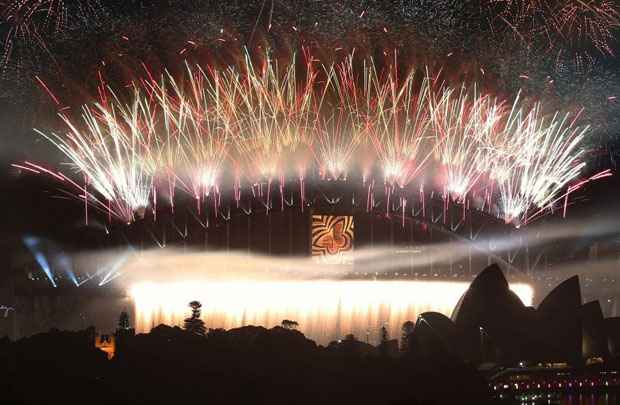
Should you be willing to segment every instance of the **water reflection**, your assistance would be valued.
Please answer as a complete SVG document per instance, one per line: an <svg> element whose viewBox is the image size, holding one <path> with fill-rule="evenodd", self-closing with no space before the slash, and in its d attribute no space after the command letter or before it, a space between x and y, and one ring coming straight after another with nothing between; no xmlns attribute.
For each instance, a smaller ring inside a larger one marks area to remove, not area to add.
<svg viewBox="0 0 620 405"><path fill-rule="evenodd" d="M594 393L590 394L570 394L561 400L560 404L565 405L616 405L620 399L616 393L603 393L597 394Z"/></svg>
<svg viewBox="0 0 620 405"><path fill-rule="evenodd" d="M507 404L518 403L521 405L540 405L544 404L563 405L615 405L619 403L620 397L616 392L604 392L602 393L586 393L582 394L578 393L562 394L542 394L526 396L518 402L507 402Z"/></svg>
<svg viewBox="0 0 620 405"><path fill-rule="evenodd" d="M323 344L353 332L358 338L374 343L378 340L380 328L385 325L393 337L399 337L401 324L407 320L415 320L419 314L428 311L436 311L449 316L460 297L467 288L469 283L459 282L410 281L216 281L159 282L136 283L129 291L135 303L136 327L139 332L147 332L155 325L162 323L180 326L189 313L188 302L195 299L203 303L203 318L209 328L231 328L248 325L276 326L284 319L296 320L300 325L300 330L307 336ZM515 284L510 287L526 305L531 305L533 292L530 286L523 284Z"/></svg>

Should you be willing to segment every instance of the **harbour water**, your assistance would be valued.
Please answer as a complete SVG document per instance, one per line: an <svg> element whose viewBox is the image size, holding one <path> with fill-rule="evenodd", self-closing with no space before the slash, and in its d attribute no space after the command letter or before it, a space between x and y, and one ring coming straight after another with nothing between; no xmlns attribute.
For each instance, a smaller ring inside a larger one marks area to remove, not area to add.
<svg viewBox="0 0 620 405"><path fill-rule="evenodd" d="M516 400L509 400L505 401L505 405L541 405L545 404L554 405L617 405L620 401L620 397L619 393L614 391L615 392L572 393L560 395L554 394L547 394L539 395L535 398L531 397L523 398Z"/></svg>

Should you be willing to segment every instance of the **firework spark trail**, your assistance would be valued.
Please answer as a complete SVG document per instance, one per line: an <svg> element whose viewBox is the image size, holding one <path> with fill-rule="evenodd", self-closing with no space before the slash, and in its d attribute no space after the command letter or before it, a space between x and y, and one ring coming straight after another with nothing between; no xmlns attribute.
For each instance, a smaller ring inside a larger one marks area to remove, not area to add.
<svg viewBox="0 0 620 405"><path fill-rule="evenodd" d="M586 44L591 44L602 54L614 55L609 43L614 39L613 31L620 27L620 11L616 2L605 0L572 0L563 3L556 15L556 26L559 33L561 33L565 40L575 46L581 48Z"/></svg>
<svg viewBox="0 0 620 405"><path fill-rule="evenodd" d="M4 71L13 60L18 67L23 62L20 50L28 52L35 50L41 50L55 63L55 59L47 44L49 37L64 32L70 25L70 20L77 12L82 19L86 18L88 20L98 15L103 9L99 0L79 0L73 4L73 13L65 0L5 0L0 2L0 25L3 29L3 50L0 56L0 66Z"/></svg>
<svg viewBox="0 0 620 405"><path fill-rule="evenodd" d="M244 118L241 122L240 134L238 146L249 161L254 173L257 169L259 175L268 178L279 175L283 164L281 152L294 153L304 141L312 124L312 109L313 87L316 74L309 68L306 76L306 81L298 90L295 67L292 63L282 74L277 63L267 55L260 69L257 69L246 54L245 63L245 77L236 82L238 86L237 91L241 98Z"/></svg>
<svg viewBox="0 0 620 405"><path fill-rule="evenodd" d="M335 93L334 105L327 106L333 112L326 114L317 113L316 126L314 133L312 149L321 177L336 180L341 178L346 179L349 165L355 151L360 143L360 139L365 127L363 117L359 114L361 101L353 70L353 58L351 54L344 62L337 66L332 66L326 70L326 84L321 100L315 108L321 109L322 101L328 93Z"/></svg>
<svg viewBox="0 0 620 405"><path fill-rule="evenodd" d="M50 54L45 40L32 20L34 15L39 11L39 2L33 5L27 2L17 1L3 9L2 18L7 22L8 26L7 32L3 41L3 52L0 59L0 65L4 70L13 58L17 46L23 44L27 44L26 46L41 48L45 53ZM30 7L19 7L22 3Z"/></svg>
<svg viewBox="0 0 620 405"><path fill-rule="evenodd" d="M59 32L63 30L67 24L67 10L64 0L21 0L9 2L8 4L2 4L3 15L6 20L17 20L16 23L23 22L33 22L32 19L37 15L43 15L41 29L49 29L55 32Z"/></svg>
<svg viewBox="0 0 620 405"><path fill-rule="evenodd" d="M243 120L239 122L239 131L235 139L238 152L244 161L246 170L251 182L257 183L263 180L270 180L279 173L282 164L281 157L283 146L277 137L281 136L279 130L287 111L282 109L286 104L277 102L276 96L270 95L270 83L274 88L278 88L279 80L275 75L270 58L267 60L261 72L257 72L248 56L246 56L246 77L242 78L238 75L234 75L235 98L227 95L233 104L237 98L243 109ZM284 114L279 118L278 113ZM275 79L275 83L269 82Z"/></svg>
<svg viewBox="0 0 620 405"><path fill-rule="evenodd" d="M153 182L154 202L156 201L155 194L162 183L166 184L171 211L174 213L174 199L177 186L177 172L182 154L179 128L176 124L175 101L169 94L167 87L168 75L163 76L160 82L155 80L145 65L149 80L142 81L142 86L148 94L150 99L154 100L156 104L155 112L160 115L159 119L152 120L156 127L151 128L154 135L151 144L150 157L148 164L155 175Z"/></svg>
<svg viewBox="0 0 620 405"><path fill-rule="evenodd" d="M423 78L420 88L416 90L415 81L416 71L412 70L400 84L394 72L390 72L385 79L380 78L373 65L368 70L368 83L365 96L367 105L370 138L381 164L386 184L403 188L420 172L432 154L432 148L427 148L432 137L429 132L430 126L430 111L429 107L430 83L428 77Z"/></svg>
<svg viewBox="0 0 620 405"><path fill-rule="evenodd" d="M429 104L431 88L429 75L425 75L419 87L416 86L416 69L411 69L401 82L395 62L393 68L389 68L387 74L379 75L372 60L369 65L365 66L363 81L363 92L364 104L362 112L367 126L363 136L370 139L382 169L384 179L386 215L390 215L392 209L401 209L405 212L407 201L403 190L425 167L433 153L433 145L430 130L431 113ZM374 181L368 184L368 210L372 209L375 200ZM393 197L396 192L399 196L399 207L393 207ZM402 224L404 227L404 214Z"/></svg>
<svg viewBox="0 0 620 405"><path fill-rule="evenodd" d="M69 129L68 133L61 135L53 133L48 135L40 131L36 131L47 139L69 158L70 164L75 171L83 174L88 182L107 202L109 214L126 222L131 222L136 218L136 214L141 217L148 205L152 185L153 173L148 164L148 132L144 129L154 127L149 122L152 116L147 105L142 101L136 89L133 102L129 105L124 105L114 96L115 103L109 108L98 103L93 107L83 107L82 120L85 129L80 129L65 115L59 115ZM88 193L84 196L88 201ZM81 191L87 191L85 186Z"/></svg>
<svg viewBox="0 0 620 405"><path fill-rule="evenodd" d="M550 208L556 198L568 184L577 178L586 164L584 160L585 151L583 141L589 131L588 127L581 128L573 125L567 114L563 116L556 112L550 119L544 116L539 102L527 113L516 107L517 101L513 107L505 128L506 138L511 140L503 146L509 151L500 151L497 161L501 163L494 169L501 171L496 177L500 194L501 214L506 222L512 222L516 224L527 223L530 218L528 214L531 208Z"/></svg>
<svg viewBox="0 0 620 405"><path fill-rule="evenodd" d="M366 117L367 131L383 171L386 200L386 214L390 215L392 207L392 196L396 193L400 194L399 206L404 212L407 201L403 194L404 189L426 166L434 152L434 144L432 140L430 99L431 95L431 82L428 75L424 76L418 88L416 84L416 70L412 69L401 82L394 68L381 78L372 63L366 70L364 80L364 94L365 104L363 113ZM374 200L374 194L369 200ZM370 186L368 192L372 193Z"/></svg>
<svg viewBox="0 0 620 405"><path fill-rule="evenodd" d="M321 119L317 122L315 148L315 159L318 166L321 178L335 180L342 179L346 180L349 167L355 151L359 142L359 133L351 122L350 114L339 112L326 119Z"/></svg>
<svg viewBox="0 0 620 405"><path fill-rule="evenodd" d="M529 48L538 43L542 42L547 49L556 52L558 65L566 54L572 59L578 69L582 70L594 61L594 50L601 55L614 55L611 44L614 39L614 32L620 28L620 7L617 2L609 0L487 0L486 4L491 11L492 26L496 26L495 22L503 22L517 37L525 42Z"/></svg>
<svg viewBox="0 0 620 405"><path fill-rule="evenodd" d="M613 56L614 54L611 44L614 40L614 32L620 28L620 7L616 2L605 0L574 0L566 2L559 7L555 16L555 25L557 34L566 46L557 50L556 64L560 65L565 55L573 61L578 71L584 72L594 65L596 54L604 56Z"/></svg>
<svg viewBox="0 0 620 405"><path fill-rule="evenodd" d="M436 133L437 147L440 162L446 169L447 179L445 184L447 192L457 199L462 201L487 170L490 163L490 155L485 147L495 135L503 114L502 106L490 97L479 94L475 88L471 97L464 86L455 97L453 89L448 88L443 90L439 99L432 102L433 115L432 122Z"/></svg>
<svg viewBox="0 0 620 405"><path fill-rule="evenodd" d="M212 79L200 68L187 66L187 90L168 73L165 81L170 86L158 85L155 92L163 119L163 131L166 137L157 141L160 152L158 153L160 170L169 174L174 177L174 181L196 198L198 211L200 211L201 201L209 196L212 191L217 192L219 178L227 153L230 124L227 119L228 115L222 112L224 104L220 98L221 92L219 91L220 81L217 71Z"/></svg>
<svg viewBox="0 0 620 405"><path fill-rule="evenodd" d="M313 69L311 59L307 61L305 82L298 88L295 64L290 64L282 73L277 63L267 54L259 70L257 69L246 53L244 68L244 77L235 74L233 82L235 85L234 98L230 97L229 105L240 104L242 120L236 120L240 124L237 129L238 134L234 139L240 156L245 163L245 169L251 183L259 188L259 195L264 197L264 203L268 212L271 207L271 182L277 177L281 179L281 198L283 202L283 182L286 157L294 157L303 195L303 183L305 167L304 158L300 156L300 146L305 144L315 120L313 116L313 89L317 74ZM262 182L267 182L266 194L262 189Z"/></svg>
<svg viewBox="0 0 620 405"><path fill-rule="evenodd" d="M550 32L553 28L553 17L554 1L542 0L500 0L499 3L504 3L504 9L502 12L504 20L509 23L514 30L518 31L522 37L530 37L534 35L540 35L549 38Z"/></svg>

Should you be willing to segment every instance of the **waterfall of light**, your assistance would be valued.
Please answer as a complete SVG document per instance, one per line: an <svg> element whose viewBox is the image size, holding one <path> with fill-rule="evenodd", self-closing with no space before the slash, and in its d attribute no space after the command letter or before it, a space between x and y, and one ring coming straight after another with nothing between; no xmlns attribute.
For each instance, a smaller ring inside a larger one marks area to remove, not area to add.
<svg viewBox="0 0 620 405"><path fill-rule="evenodd" d="M421 281L345 281L341 280L247 281L196 280L179 282L138 282L131 287L130 294L135 304L137 332L147 332L157 324L182 325L183 319L189 316L188 301L197 299L203 303L203 319L209 328L232 328L245 325L276 326L285 318L299 322L299 328L306 336L323 344L352 332L359 339L377 343L380 334L379 329L385 325L392 337L399 337L401 324L408 320L415 320L422 312L435 311L449 316L461 295L465 292L469 285L465 282ZM528 284L511 284L510 287L527 306L532 304L533 290Z"/></svg>

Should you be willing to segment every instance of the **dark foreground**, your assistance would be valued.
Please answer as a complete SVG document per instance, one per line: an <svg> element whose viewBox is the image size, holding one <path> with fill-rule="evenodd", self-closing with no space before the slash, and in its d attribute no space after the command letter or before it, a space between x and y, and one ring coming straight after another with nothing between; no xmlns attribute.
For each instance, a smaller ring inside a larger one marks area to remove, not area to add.
<svg viewBox="0 0 620 405"><path fill-rule="evenodd" d="M161 325L148 334L125 337L118 340L116 356L108 361L105 353L94 347L94 331L68 332L54 331L11 343L5 339L0 345L0 361L6 373L0 381L0 403L72 403L76 401L90 403L165 403L256 404L260 403L279 404L482 404L489 403L488 385L474 369L448 353L434 353L432 357L412 352L396 357L387 346L375 348L355 340L346 340L324 348L305 338L300 332L283 328L244 327L227 331L213 330L204 337L194 335L182 330Z"/></svg>

